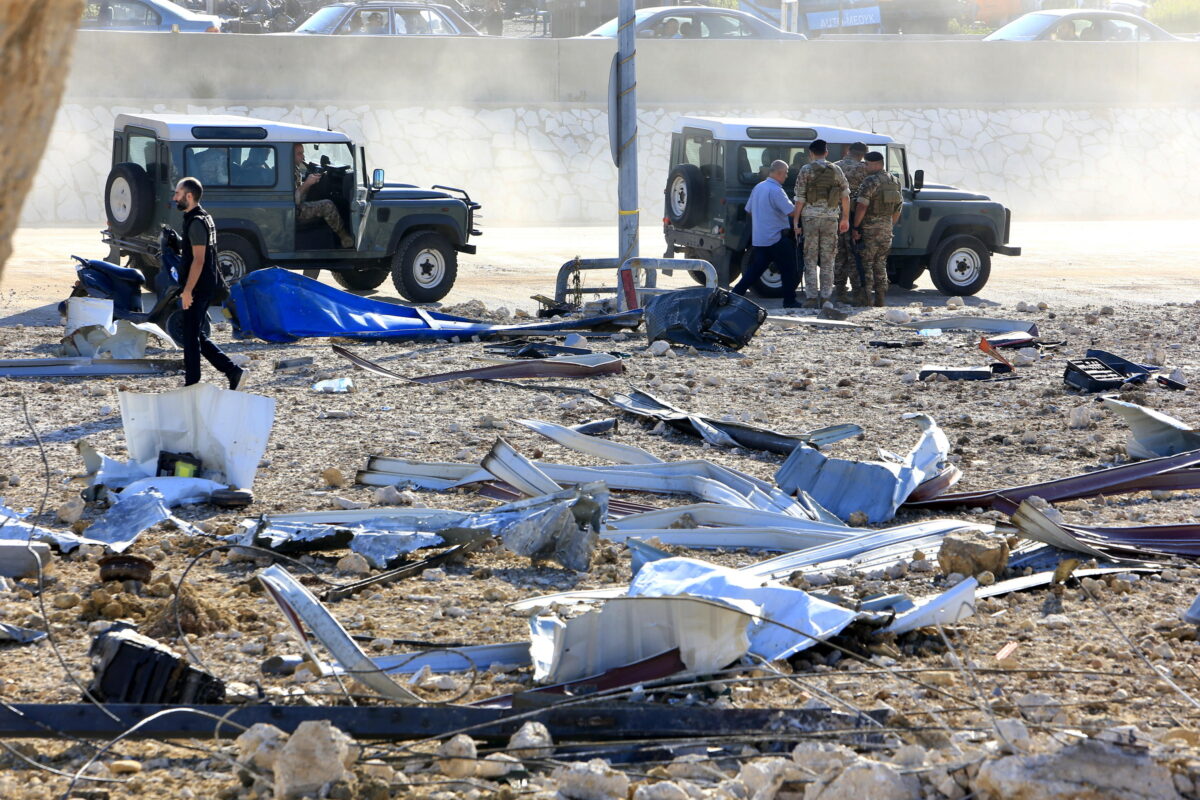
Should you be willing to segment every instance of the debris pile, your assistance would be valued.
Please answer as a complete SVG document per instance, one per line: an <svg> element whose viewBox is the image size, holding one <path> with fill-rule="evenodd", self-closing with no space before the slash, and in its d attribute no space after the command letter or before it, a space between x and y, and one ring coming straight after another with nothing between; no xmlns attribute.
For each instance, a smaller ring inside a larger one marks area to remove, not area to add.
<svg viewBox="0 0 1200 800"><path fill-rule="evenodd" d="M7 460L0 472L0 691L3 797L93 796L298 797L545 797L633 800L1200 797L1200 681L1196 678L1200 528L1200 444L1189 351L1171 346L1200 322L1192 305L1132 318L1027 304L1020 320L977 316L959 302L948 319L924 307L865 310L849 320L761 315L709 288L658 297L637 313L528 322L478 307L461 317L361 299L285 272L260 271L240 282L234 303L248 311L239 348L253 380L237 393L205 384L177 391L177 375L26 377L3 382L19 409L2 420ZM28 329L0 341L4 357L60 341L62 332ZM1098 393L1077 377L1091 359L1120 377ZM963 381L951 372L985 369L989 380Z"/></svg>

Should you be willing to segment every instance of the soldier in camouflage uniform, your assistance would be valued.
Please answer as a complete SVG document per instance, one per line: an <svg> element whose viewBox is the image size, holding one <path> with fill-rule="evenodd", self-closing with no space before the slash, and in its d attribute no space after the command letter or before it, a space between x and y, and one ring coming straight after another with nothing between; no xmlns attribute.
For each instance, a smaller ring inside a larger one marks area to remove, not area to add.
<svg viewBox="0 0 1200 800"><path fill-rule="evenodd" d="M819 308L832 297L835 258L838 234L847 232L849 224L849 187L841 169L826 160L827 146L824 140L816 139L809 146L809 163L802 167L796 179L795 190L796 209L793 213L793 228L798 233L803 223L804 245L806 307Z"/></svg>
<svg viewBox="0 0 1200 800"><path fill-rule="evenodd" d="M873 152L866 156L866 177L859 188L854 219L853 239L862 243L862 258L866 275L867 304L884 307L888 288L887 261L892 242L894 225L899 222L903 206L903 197L900 183L884 169L884 159L881 153Z"/></svg>
<svg viewBox="0 0 1200 800"><path fill-rule="evenodd" d="M844 234L839 237L838 249L836 254L834 284L836 298L843 303L852 300L846 291L847 279L854 294L854 302L864 304L865 300L862 290L862 281L855 264L853 249L853 242L848 234ZM863 142L855 142L848 147L845 157L835 163L846 177L850 192L850 206L853 211L860 186L867 173L863 159L868 150Z"/></svg>
<svg viewBox="0 0 1200 800"><path fill-rule="evenodd" d="M304 145L297 142L294 146L294 180L297 221L302 222L318 218L322 218L338 237L343 248L350 248L354 246L354 240L345 230L341 217L334 203L328 199L313 201L305 201L304 198L310 188L320 180L320 175L315 173L305 178L306 166L304 159Z"/></svg>

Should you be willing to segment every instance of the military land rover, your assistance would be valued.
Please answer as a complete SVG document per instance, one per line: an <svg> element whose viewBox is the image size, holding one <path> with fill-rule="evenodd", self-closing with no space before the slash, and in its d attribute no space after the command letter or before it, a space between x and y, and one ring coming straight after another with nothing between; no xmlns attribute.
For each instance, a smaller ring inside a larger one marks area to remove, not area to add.
<svg viewBox="0 0 1200 800"><path fill-rule="evenodd" d="M390 276L398 293L413 302L433 302L444 297L455 283L458 252L473 253L480 207L464 190L440 186L424 189L408 184L387 184L382 169L374 170L368 182L365 150L342 132L237 116L120 114L115 120L111 165L104 196L108 226L101 236L110 247L109 260L119 264L123 256L152 279L158 264L158 233L163 223L179 229L183 217L171 201L176 181L191 174L204 185L203 205L214 217L218 231L218 263L231 284L252 270L268 265L304 271L309 275L326 268L343 288L355 290L374 290ZM308 191L305 201L331 199L354 243L345 249L324 219L298 221L294 195L295 168L321 176ZM303 161L297 165L294 154L295 144L303 144Z"/></svg>
<svg viewBox="0 0 1200 800"><path fill-rule="evenodd" d="M885 167L903 186L904 204L888 263L890 282L909 288L927 268L936 287L946 295L973 295L983 288L990 276L992 254L1019 256L1022 249L1008 245L1011 211L986 196L942 185L924 184L922 169L910 174L904 145L883 134L790 121L685 117L677 120L672 134L670 170L665 191L664 231L669 259L677 253L710 261L716 267L721 285L734 283L749 260L751 228L745 205L753 186L765 178L771 161L782 160L791 165L784 188L791 197L797 173L807 159L807 144L820 137L829 143L829 161L841 159L849 145L859 140L885 157ZM753 289L762 297L782 297L779 273L772 266Z"/></svg>

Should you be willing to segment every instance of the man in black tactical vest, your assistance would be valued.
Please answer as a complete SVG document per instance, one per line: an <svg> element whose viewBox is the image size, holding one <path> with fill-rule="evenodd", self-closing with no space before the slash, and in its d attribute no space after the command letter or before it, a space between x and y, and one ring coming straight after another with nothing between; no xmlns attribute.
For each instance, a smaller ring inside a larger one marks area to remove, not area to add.
<svg viewBox="0 0 1200 800"><path fill-rule="evenodd" d="M203 324L215 295L224 283L218 272L217 257L217 234L214 219L198 204L204 191L201 183L194 177L185 177L177 184L173 198L177 208L184 212L182 261L180 279L183 288L180 299L183 310L183 340L181 344L184 354L185 386L199 383L201 376L200 355L204 356L215 368L226 376L230 389L237 389L245 372L232 362L204 333Z"/></svg>

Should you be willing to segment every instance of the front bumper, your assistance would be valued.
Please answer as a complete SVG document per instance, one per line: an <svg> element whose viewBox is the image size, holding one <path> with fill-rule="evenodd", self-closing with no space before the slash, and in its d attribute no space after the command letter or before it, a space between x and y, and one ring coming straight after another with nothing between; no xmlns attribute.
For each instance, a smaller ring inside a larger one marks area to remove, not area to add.
<svg viewBox="0 0 1200 800"><path fill-rule="evenodd" d="M1020 256L1022 252L1022 248L1019 246L997 245L992 248L994 253L1009 256Z"/></svg>

